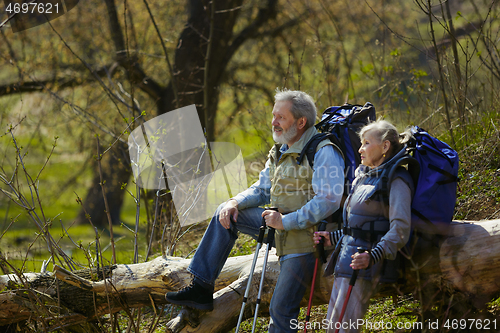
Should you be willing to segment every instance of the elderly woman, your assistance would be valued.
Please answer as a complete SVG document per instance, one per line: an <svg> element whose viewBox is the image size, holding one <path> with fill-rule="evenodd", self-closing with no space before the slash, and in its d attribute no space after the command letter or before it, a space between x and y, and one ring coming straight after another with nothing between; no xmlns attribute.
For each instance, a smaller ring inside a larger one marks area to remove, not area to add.
<svg viewBox="0 0 500 333"><path fill-rule="evenodd" d="M400 167L389 181L389 196L381 190L381 174L385 167L392 165L391 159L396 159L411 135L408 131L400 135L396 128L387 121L380 120L363 127L360 132L361 144L359 151L362 163L357 169L351 192L345 203L343 212L344 222L344 229L333 233L325 232L315 232L314 237L315 244L319 243L321 237L326 237L325 245L335 245L336 249L327 267L326 275L331 274L333 265L335 277L327 314L328 324L328 332L333 332L340 327L340 332L357 332L362 329L357 320L363 319L371 297L375 292L379 282L395 282L399 273L397 267L396 256L398 252L407 242L410 235L411 213L411 202L414 189L412 178L405 168ZM359 269L356 283L352 289L344 317L339 319L349 287L349 281L354 271ZM358 253L357 247L367 249L362 253Z"/></svg>

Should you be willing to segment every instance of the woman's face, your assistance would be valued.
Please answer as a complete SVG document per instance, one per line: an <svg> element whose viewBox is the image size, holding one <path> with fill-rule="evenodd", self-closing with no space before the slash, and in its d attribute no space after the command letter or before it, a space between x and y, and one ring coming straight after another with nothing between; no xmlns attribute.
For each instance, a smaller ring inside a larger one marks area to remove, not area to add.
<svg viewBox="0 0 500 333"><path fill-rule="evenodd" d="M362 138L361 142L361 146L358 152L360 153L361 157L361 163L372 168L376 167L382 164L385 158L384 154L386 154L390 147L390 143L388 140L381 142L376 138L374 136L373 130L368 130L370 131L365 132Z"/></svg>

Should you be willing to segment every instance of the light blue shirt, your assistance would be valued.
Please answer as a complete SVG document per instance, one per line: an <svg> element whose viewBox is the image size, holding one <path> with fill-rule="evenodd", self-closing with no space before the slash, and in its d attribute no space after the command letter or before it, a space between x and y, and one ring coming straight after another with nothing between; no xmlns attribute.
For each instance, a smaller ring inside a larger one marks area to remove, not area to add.
<svg viewBox="0 0 500 333"><path fill-rule="evenodd" d="M288 231L295 229L305 229L319 222L333 213L340 207L344 186L344 161L340 152L331 145L328 145L321 148L316 152L314 161L312 181L312 187L316 195L302 207L296 211L284 215L282 219L284 229ZM270 193L271 183L269 175L269 160L267 160L264 169L260 172L258 180L250 187L233 198L238 201L238 209L262 206L270 203ZM288 145L282 145L280 150L283 154L288 148Z"/></svg>

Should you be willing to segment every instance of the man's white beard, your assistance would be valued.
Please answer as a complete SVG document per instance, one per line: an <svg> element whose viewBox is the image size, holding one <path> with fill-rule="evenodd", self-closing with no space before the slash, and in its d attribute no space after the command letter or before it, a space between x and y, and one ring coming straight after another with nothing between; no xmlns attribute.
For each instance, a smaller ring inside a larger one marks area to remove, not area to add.
<svg viewBox="0 0 500 333"><path fill-rule="evenodd" d="M273 138L276 143L285 144L286 144L297 135L297 129L296 122L294 122L287 131L283 130L282 129L282 134L278 136L276 132L274 132L274 126L273 129Z"/></svg>

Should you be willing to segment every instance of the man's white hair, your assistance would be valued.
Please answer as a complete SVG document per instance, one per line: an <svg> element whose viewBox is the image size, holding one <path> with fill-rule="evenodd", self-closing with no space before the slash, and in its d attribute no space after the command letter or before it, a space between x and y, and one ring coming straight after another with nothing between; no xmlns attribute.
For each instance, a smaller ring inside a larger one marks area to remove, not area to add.
<svg viewBox="0 0 500 333"><path fill-rule="evenodd" d="M285 89L281 90L278 88L275 95L275 103L279 101L289 101L293 104L290 110L295 119L299 119L301 117L306 117L306 122L305 129L312 127L315 123L317 115L317 110L314 101L311 96L304 92Z"/></svg>

